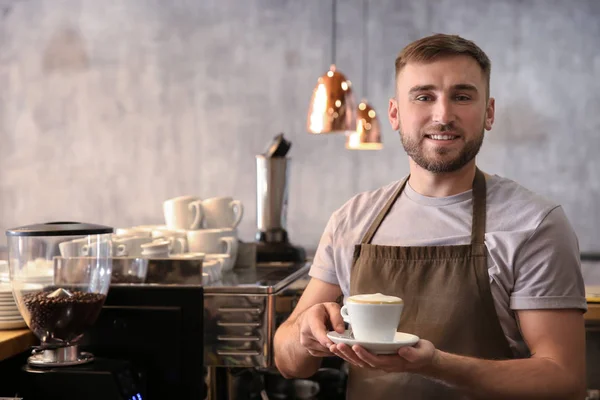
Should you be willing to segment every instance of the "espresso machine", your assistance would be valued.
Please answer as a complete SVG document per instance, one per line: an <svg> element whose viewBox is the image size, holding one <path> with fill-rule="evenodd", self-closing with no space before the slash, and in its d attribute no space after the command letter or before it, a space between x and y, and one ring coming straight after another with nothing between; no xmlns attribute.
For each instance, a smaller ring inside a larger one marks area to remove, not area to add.
<svg viewBox="0 0 600 400"><path fill-rule="evenodd" d="M286 229L287 218L289 173L291 160L287 155L291 147L291 142L285 139L283 134L278 134L263 154L256 156L257 202L256 263L279 262L300 262L305 260L305 251L300 247L295 246L290 243Z"/></svg>

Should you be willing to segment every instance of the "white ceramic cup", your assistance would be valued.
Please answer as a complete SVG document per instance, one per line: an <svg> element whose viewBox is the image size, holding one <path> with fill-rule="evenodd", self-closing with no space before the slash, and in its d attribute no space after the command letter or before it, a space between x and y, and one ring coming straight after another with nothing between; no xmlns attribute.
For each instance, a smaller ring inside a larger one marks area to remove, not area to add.
<svg viewBox="0 0 600 400"><path fill-rule="evenodd" d="M163 203L163 208L164 216L167 228L172 229L197 229L201 227L203 212L201 204L202 202L199 198L192 196L180 196L182 197L173 198L168 200Z"/></svg>
<svg viewBox="0 0 600 400"><path fill-rule="evenodd" d="M199 252L207 254L226 254L230 255L234 262L237 256L238 246L237 231L233 229L200 229L200 230L187 231L188 250L191 252Z"/></svg>
<svg viewBox="0 0 600 400"><path fill-rule="evenodd" d="M113 237L113 254L118 257L140 257L142 253L141 245L152 242L152 238L145 236L141 235L139 236L133 236Z"/></svg>
<svg viewBox="0 0 600 400"><path fill-rule="evenodd" d="M81 256L80 252L83 245L87 244L87 242L75 241L66 241L59 243L59 248L61 256L65 258L76 257Z"/></svg>
<svg viewBox="0 0 600 400"><path fill-rule="evenodd" d="M157 239L155 241L141 245L142 251L141 256L151 258L167 258L169 255L169 247L170 243L169 240L163 239Z"/></svg>
<svg viewBox="0 0 600 400"><path fill-rule="evenodd" d="M399 297L391 296L387 296L377 293L378 294L358 295L349 297L341 310L341 315L345 322L351 324L353 335L356 340L368 342L392 342L399 324L404 305L403 301Z"/></svg>
<svg viewBox="0 0 600 400"><path fill-rule="evenodd" d="M222 264L222 268L223 272L229 271L229 270L233 269L234 265L233 258L228 254L206 254L205 256L205 260L211 261L212 260L219 260Z"/></svg>
<svg viewBox="0 0 600 400"><path fill-rule="evenodd" d="M210 278L210 282L219 281L222 279L222 260L218 259L208 260L205 259L202 264L202 268L203 272L208 274Z"/></svg>
<svg viewBox="0 0 600 400"><path fill-rule="evenodd" d="M63 257L82 257L95 256L99 250L101 254L109 256L108 241L104 240L99 246L97 243L97 237L93 236L88 237L84 237L65 242L59 243L59 249Z"/></svg>
<svg viewBox="0 0 600 400"><path fill-rule="evenodd" d="M240 200L235 200L230 197L214 197L202 201L202 207L204 214L204 227L208 229L229 228L236 228L239 224L243 216L243 205Z"/></svg>
<svg viewBox="0 0 600 400"><path fill-rule="evenodd" d="M161 229L152 231L152 237L155 239L161 238L169 240L170 244L169 249L169 253L172 255L179 254L187 252L187 232L184 230L178 230Z"/></svg>

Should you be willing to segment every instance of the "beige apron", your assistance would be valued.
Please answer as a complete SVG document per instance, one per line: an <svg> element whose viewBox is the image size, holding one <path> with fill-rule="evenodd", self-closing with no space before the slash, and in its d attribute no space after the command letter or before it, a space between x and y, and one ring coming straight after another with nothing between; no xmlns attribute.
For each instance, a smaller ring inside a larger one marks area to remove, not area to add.
<svg viewBox="0 0 600 400"><path fill-rule="evenodd" d="M417 335L432 342L438 349L451 353L487 359L503 359L512 358L512 353L497 317L490 288L484 239L486 216L486 187L485 176L477 169L473 185L473 212L471 245L406 247L384 246L370 244L378 228L402 192L408 179L404 180L381 211L366 233L360 245L356 245L351 273L350 295L380 293L401 297L406 304L397 330ZM351 367L347 390L347 399L375 400L382 399L463 399L467 397L455 389L416 374L406 373L387 373L377 370ZM397 229L411 229L400 222Z"/></svg>

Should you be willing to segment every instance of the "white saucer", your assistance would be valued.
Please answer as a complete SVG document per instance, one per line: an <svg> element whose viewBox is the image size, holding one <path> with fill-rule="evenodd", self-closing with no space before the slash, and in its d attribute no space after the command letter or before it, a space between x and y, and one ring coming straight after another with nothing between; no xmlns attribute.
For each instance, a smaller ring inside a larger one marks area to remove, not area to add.
<svg viewBox="0 0 600 400"><path fill-rule="evenodd" d="M364 342L353 339L348 330L341 334L331 330L327 335L335 344L343 343L349 346L359 345L374 354L395 354L401 347L412 346L419 341L419 337L412 334L400 332L396 332L393 342Z"/></svg>

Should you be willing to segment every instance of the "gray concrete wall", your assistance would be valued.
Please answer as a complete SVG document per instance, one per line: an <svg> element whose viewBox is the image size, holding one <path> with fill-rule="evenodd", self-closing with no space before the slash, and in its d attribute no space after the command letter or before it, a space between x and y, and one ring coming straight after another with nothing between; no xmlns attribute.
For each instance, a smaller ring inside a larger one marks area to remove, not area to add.
<svg viewBox="0 0 600 400"><path fill-rule="evenodd" d="M0 229L28 223L62 219L82 220L120 226L161 222L162 200L187 193L204 197L232 195L246 204L246 215L241 226L242 238L251 239L255 230L255 190L254 157L276 133L283 131L293 141L289 230L293 242L315 248L330 213L357 192L372 189L403 176L408 170L406 156L386 120L387 99L393 92L393 61L398 51L410 41L434 32L457 33L477 42L493 60L492 93L497 99L497 122L484 145L479 161L484 170L509 177L563 204L579 236L582 250L600 250L600 181L596 176L600 169L600 7L598 0L496 1L468 0L453 1L372 0L366 21L362 17L362 0L339 0L336 51L338 68L352 79L358 98L366 93L382 117L384 148L381 152L351 152L343 149L343 137L313 137L305 133L305 115L312 87L331 62L331 2L320 0L191 0L173 1L151 0L0 0ZM367 82L362 82L364 50L370 59ZM362 22L367 24L367 42L362 38Z"/></svg>

